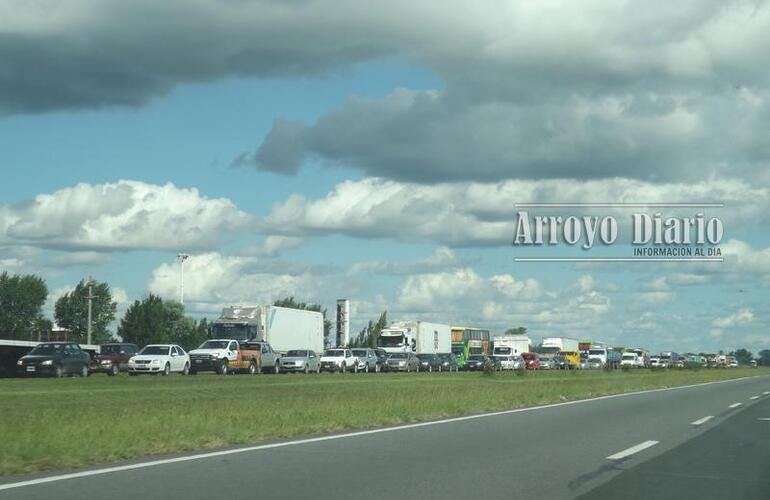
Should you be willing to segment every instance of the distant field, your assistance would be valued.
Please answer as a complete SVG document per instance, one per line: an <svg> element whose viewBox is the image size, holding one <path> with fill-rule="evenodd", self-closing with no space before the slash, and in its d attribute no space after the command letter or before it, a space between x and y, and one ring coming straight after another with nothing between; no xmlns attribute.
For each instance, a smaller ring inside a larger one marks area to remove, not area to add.
<svg viewBox="0 0 770 500"><path fill-rule="evenodd" d="M744 369L606 372L601 371L514 373L499 373L489 378L480 373L434 374L374 374L266 375L138 377L94 375L85 379L0 379L0 475L67 469L146 456L257 442L270 439L374 427L534 405L653 388L666 387L770 373L769 369Z"/></svg>

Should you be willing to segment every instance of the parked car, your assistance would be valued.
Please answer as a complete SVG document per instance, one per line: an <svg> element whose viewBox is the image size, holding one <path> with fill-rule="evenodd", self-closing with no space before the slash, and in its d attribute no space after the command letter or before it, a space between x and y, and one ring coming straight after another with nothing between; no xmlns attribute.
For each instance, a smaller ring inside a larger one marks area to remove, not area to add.
<svg viewBox="0 0 770 500"><path fill-rule="evenodd" d="M289 350L280 360L280 371L285 372L320 373L320 357L312 350Z"/></svg>
<svg viewBox="0 0 770 500"><path fill-rule="evenodd" d="M378 357L373 349L367 348L361 348L357 349L352 349L352 354L358 358L358 369L368 373L369 371L380 372L380 366Z"/></svg>
<svg viewBox="0 0 770 500"><path fill-rule="evenodd" d="M328 349L320 359L321 367L321 371L327 371L343 373L350 370L358 373L358 358L354 355L350 349L337 348L339 349Z"/></svg>
<svg viewBox="0 0 770 500"><path fill-rule="evenodd" d="M527 369L535 370L539 368L539 356L537 353L527 352L520 355L525 361L526 370Z"/></svg>
<svg viewBox="0 0 770 500"><path fill-rule="evenodd" d="M553 358L549 357L540 357L538 364L538 369L545 370L549 370L556 369L556 364Z"/></svg>
<svg viewBox="0 0 770 500"><path fill-rule="evenodd" d="M517 355L504 355L500 356L495 356L500 365L500 370L517 370L524 369L525 365L525 361L521 356Z"/></svg>
<svg viewBox="0 0 770 500"><path fill-rule="evenodd" d="M138 347L134 344L128 343L112 343L101 345L99 354L95 355L92 359L90 365L90 373L105 373L109 376L113 376L118 375L120 371L127 371L129 359L139 351Z"/></svg>
<svg viewBox="0 0 770 500"><path fill-rule="evenodd" d="M183 350L180 346L173 344L154 344L145 346L141 351L130 359L128 365L128 372L130 376L135 376L142 373L169 375L170 373L175 372L185 375L189 374L190 366L190 358L188 353Z"/></svg>
<svg viewBox="0 0 770 500"><path fill-rule="evenodd" d="M375 354L377 357L379 366L381 371L384 370L384 369L388 355L388 353L383 349L377 348L375 349L374 350Z"/></svg>
<svg viewBox="0 0 770 500"><path fill-rule="evenodd" d="M601 369L605 366L601 358L595 357L590 357L586 360L585 367L587 369Z"/></svg>
<svg viewBox="0 0 770 500"><path fill-rule="evenodd" d="M651 356L649 359L650 367L661 367L660 358L659 356Z"/></svg>
<svg viewBox="0 0 770 500"><path fill-rule="evenodd" d="M413 372L411 371L419 372L420 370L419 362L417 356L413 353L409 352L407 353L393 353L389 355L386 361L386 371L398 371Z"/></svg>
<svg viewBox="0 0 770 500"><path fill-rule="evenodd" d="M78 344L70 342L47 342L39 344L17 361L17 372L22 376L49 375L47 376L63 377L64 375L75 374L85 377L89 376L90 355L81 349Z"/></svg>
<svg viewBox="0 0 770 500"><path fill-rule="evenodd" d="M552 364L554 369L562 370L566 370L571 369L571 364L568 360L566 356L562 354L557 354L552 357Z"/></svg>
<svg viewBox="0 0 770 500"><path fill-rule="evenodd" d="M419 360L420 371L430 372L437 371L441 371L442 365L441 360L437 354L432 354L425 353L421 354L417 354L418 362Z"/></svg>
<svg viewBox="0 0 770 500"><path fill-rule="evenodd" d="M457 359L456 355L452 353L443 353L438 355L441 362L441 371L448 371L450 372L459 370Z"/></svg>

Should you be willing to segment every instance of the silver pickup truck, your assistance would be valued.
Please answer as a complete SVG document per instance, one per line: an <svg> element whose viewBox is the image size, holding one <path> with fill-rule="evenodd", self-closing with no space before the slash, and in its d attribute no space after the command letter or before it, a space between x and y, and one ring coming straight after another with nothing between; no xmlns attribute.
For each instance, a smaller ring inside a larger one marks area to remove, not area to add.
<svg viewBox="0 0 770 500"><path fill-rule="evenodd" d="M259 350L261 353L260 368L263 373L267 372L276 374L280 373L280 364L281 354L273 349L267 341L242 341L240 344L243 349L254 350Z"/></svg>

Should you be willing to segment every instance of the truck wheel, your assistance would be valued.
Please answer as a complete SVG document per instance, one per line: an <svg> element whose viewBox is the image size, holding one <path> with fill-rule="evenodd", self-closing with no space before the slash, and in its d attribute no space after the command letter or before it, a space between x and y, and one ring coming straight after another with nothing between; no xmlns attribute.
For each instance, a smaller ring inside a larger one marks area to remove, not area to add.
<svg viewBox="0 0 770 500"><path fill-rule="evenodd" d="M280 369L279 362L277 359L274 366L274 374L278 374L280 373Z"/></svg>
<svg viewBox="0 0 770 500"><path fill-rule="evenodd" d="M347 369L345 363L343 363L339 365L339 372L341 373L345 373Z"/></svg>
<svg viewBox="0 0 770 500"><path fill-rule="evenodd" d="M220 365L219 369L219 373L222 375L227 375L228 373L228 364L227 360L223 360Z"/></svg>
<svg viewBox="0 0 770 500"><path fill-rule="evenodd" d="M257 367L255 362L253 361L251 361L248 368L248 372L251 376L252 375L256 374L257 370Z"/></svg>
<svg viewBox="0 0 770 500"><path fill-rule="evenodd" d="M80 376L83 378L85 378L89 376L89 371L87 363L81 366Z"/></svg>
<svg viewBox="0 0 770 500"><path fill-rule="evenodd" d="M162 375L166 376L170 374L170 364L168 363L167 362L162 373Z"/></svg>
<svg viewBox="0 0 770 500"><path fill-rule="evenodd" d="M359 369L358 367L358 363L355 363L353 369L354 373L358 373Z"/></svg>
<svg viewBox="0 0 770 500"><path fill-rule="evenodd" d="M180 373L185 376L190 374L190 368L188 363L187 362L184 366L183 371Z"/></svg>
<svg viewBox="0 0 770 500"><path fill-rule="evenodd" d="M119 369L118 365L114 364L113 364L111 369L108 373L109 376L115 376L119 374Z"/></svg>

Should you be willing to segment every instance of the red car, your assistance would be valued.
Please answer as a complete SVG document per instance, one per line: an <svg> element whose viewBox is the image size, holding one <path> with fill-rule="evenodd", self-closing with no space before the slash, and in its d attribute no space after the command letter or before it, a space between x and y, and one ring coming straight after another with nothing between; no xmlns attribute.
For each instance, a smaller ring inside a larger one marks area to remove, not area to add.
<svg viewBox="0 0 770 500"><path fill-rule="evenodd" d="M521 356L524 360L526 369L534 370L539 369L539 355L536 353L528 352L526 353L522 353Z"/></svg>

